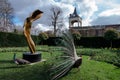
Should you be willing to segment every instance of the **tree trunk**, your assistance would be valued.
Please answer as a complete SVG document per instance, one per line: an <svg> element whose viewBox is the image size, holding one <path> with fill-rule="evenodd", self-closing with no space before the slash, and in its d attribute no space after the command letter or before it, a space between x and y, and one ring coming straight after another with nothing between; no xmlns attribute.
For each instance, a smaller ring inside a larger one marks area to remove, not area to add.
<svg viewBox="0 0 120 80"><path fill-rule="evenodd" d="M110 47L112 50L112 41L110 41Z"/></svg>
<svg viewBox="0 0 120 80"><path fill-rule="evenodd" d="M56 22L54 22L54 35L56 38Z"/></svg>

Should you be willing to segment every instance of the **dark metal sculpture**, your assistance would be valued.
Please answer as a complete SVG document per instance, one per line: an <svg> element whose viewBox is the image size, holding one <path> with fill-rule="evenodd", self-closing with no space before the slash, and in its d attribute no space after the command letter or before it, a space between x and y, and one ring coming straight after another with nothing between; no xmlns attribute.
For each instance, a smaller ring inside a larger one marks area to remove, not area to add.
<svg viewBox="0 0 120 80"><path fill-rule="evenodd" d="M30 62L24 59L20 59L16 58L16 55L15 52L13 57L14 63L15 63L19 65L28 64L30 64Z"/></svg>
<svg viewBox="0 0 120 80"><path fill-rule="evenodd" d="M55 62L52 68L51 69L51 80L57 80L65 75L73 68L79 68L79 67L82 63L82 55L80 56L77 55L74 43L72 36L72 35L69 31L65 31L67 32L63 33L63 37L62 38L59 42L58 44L60 45L61 43L61 45L60 49L62 53L61 52L60 56L55 57Z"/></svg>

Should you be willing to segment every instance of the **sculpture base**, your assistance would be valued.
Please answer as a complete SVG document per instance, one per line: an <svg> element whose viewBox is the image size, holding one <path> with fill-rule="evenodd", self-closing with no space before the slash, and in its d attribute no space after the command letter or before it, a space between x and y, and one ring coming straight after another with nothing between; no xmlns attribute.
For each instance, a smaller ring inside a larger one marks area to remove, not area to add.
<svg viewBox="0 0 120 80"><path fill-rule="evenodd" d="M32 63L35 62L37 62L41 60L41 53L35 53L33 54L29 52L25 52L27 53L23 53L23 59L24 59Z"/></svg>

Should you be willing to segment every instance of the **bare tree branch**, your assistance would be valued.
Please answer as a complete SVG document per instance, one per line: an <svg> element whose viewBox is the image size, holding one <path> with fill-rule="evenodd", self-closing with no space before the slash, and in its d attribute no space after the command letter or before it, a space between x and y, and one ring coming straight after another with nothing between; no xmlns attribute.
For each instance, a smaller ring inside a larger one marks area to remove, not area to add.
<svg viewBox="0 0 120 80"><path fill-rule="evenodd" d="M14 27L13 20L14 15L13 17L13 11L14 11L12 7L11 8L11 4L7 1L9 0L0 0L0 23L1 21L0 25L0 29L1 27L3 31L5 31L7 30L7 33L10 29L11 31ZM3 30L3 29L4 29L5 30Z"/></svg>
<svg viewBox="0 0 120 80"><path fill-rule="evenodd" d="M57 24L60 18L61 16L62 18L62 13L63 13L61 8L57 6L52 6L50 10L51 12L51 13L50 17L52 22L51 22L54 27L54 36L56 36L57 28Z"/></svg>

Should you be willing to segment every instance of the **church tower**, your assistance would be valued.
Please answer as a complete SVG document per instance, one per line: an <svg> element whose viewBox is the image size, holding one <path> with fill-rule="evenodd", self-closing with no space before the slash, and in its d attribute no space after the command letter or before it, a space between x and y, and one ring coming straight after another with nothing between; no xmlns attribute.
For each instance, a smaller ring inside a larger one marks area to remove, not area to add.
<svg viewBox="0 0 120 80"><path fill-rule="evenodd" d="M80 27L82 26L82 19L77 13L76 9L75 7L73 14L70 14L69 19L69 29L71 27L75 27L74 25L74 23L78 22L77 23L77 26L76 27Z"/></svg>

